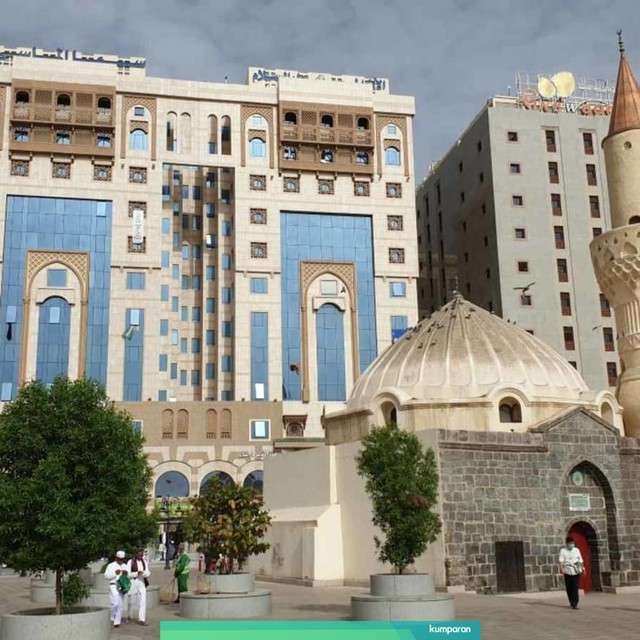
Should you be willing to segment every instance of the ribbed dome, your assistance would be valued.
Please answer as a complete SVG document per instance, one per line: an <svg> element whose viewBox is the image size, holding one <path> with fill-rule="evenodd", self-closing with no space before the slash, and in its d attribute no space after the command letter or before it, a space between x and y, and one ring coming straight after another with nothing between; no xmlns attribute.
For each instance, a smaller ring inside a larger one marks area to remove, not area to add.
<svg viewBox="0 0 640 640"><path fill-rule="evenodd" d="M347 405L347 411L371 407L372 399L383 391L397 394L402 401L462 401L486 396L496 389L514 387L522 391L529 400L556 399L563 401L580 399L580 394L589 390L579 373L554 350L532 335L456 295L454 299L410 331L384 351L368 368L357 381Z"/></svg>

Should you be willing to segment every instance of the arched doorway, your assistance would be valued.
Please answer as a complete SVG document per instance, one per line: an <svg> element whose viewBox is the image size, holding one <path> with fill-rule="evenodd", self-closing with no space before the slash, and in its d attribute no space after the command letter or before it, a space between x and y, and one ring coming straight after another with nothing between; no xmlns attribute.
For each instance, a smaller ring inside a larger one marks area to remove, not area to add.
<svg viewBox="0 0 640 640"><path fill-rule="evenodd" d="M584 563L584 571L580 579L580 588L586 593L593 590L602 590L601 582L598 549L598 541L596 531L590 523L584 521L580 521L573 524L569 530L567 535L573 538L577 546L581 553Z"/></svg>
<svg viewBox="0 0 640 640"><path fill-rule="evenodd" d="M223 471L216 470L207 474L203 479L200 486L200 493L201 495L205 493L207 489L208 484L212 479L216 478L224 485L229 485L234 483L233 478L227 473Z"/></svg>

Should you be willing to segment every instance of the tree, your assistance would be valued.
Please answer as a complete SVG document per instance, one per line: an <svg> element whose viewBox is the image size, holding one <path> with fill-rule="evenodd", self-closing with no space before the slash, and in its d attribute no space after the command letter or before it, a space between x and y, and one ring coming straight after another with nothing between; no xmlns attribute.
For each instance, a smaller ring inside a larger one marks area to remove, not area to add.
<svg viewBox="0 0 640 640"><path fill-rule="evenodd" d="M398 574L402 574L406 567L414 562L436 538L441 528L440 517L432 511L437 501L438 476L433 449L423 449L417 437L413 434L400 430L395 423L382 427L375 428L362 440L362 449L356 461L359 475L365 478L365 488L372 501L373 515L372 522L384 535L383 541L374 535L379 561L392 564Z"/></svg>
<svg viewBox="0 0 640 640"><path fill-rule="evenodd" d="M215 476L207 485L202 494L191 501L192 506L183 523L186 538L191 542L199 543L207 561L217 560L221 557L225 560L221 565L222 572L231 573L242 568L249 556L259 554L268 550L270 545L262 540L271 521L269 513L263 506L262 496L251 487L240 487L234 483L224 484Z"/></svg>
<svg viewBox="0 0 640 640"><path fill-rule="evenodd" d="M8 403L0 415L0 556L13 569L31 571L50 570L56 572L56 613L63 613L63 578L65 571L77 571L93 561L113 554L114 548L133 549L143 546L154 536L157 529L154 516L146 510L151 473L142 450L142 437L132 430L130 415L116 409L98 383L85 380L72 381L59 377L48 387L38 382L29 383L21 388L15 401Z"/></svg>

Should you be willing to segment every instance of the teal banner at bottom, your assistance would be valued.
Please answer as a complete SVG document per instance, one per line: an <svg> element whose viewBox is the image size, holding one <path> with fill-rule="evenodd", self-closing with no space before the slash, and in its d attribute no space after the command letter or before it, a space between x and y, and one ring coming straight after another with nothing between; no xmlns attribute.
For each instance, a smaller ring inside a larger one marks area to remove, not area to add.
<svg viewBox="0 0 640 640"><path fill-rule="evenodd" d="M436 621L429 621L243 621L179 622L171 621L161 622L161 631L160 640L363 640L481 640L480 623L474 620L458 620Z"/></svg>

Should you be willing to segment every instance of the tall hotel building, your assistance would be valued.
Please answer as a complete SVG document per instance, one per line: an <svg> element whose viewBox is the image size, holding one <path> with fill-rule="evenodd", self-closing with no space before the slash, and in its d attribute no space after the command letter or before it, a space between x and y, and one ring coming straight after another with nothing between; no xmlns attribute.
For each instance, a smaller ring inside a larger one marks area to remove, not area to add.
<svg viewBox="0 0 640 640"><path fill-rule="evenodd" d="M93 377L105 385L109 396L130 411L143 431L156 479L156 495L192 495L213 472L240 482L259 482L263 458L275 448L302 447L321 442L323 412L341 407L359 374L403 329L416 323L417 264L412 139L413 98L391 95L387 80L250 68L246 84L209 83L146 77L144 59L86 55L76 51L0 47L0 222L2 234L0 400L11 400L22 382L36 378L48 383L58 374Z"/></svg>
<svg viewBox="0 0 640 640"><path fill-rule="evenodd" d="M591 389L615 385L619 370L612 311L593 274L588 246L593 238L611 227L606 175L601 143L607 133L614 87L604 82L580 80L572 95L562 99L540 97L537 78L518 75L517 95L493 97L483 108L417 190L417 207L420 279L418 296L420 317L426 317L450 298L456 288L471 301L528 330L562 354L578 369Z"/></svg>

